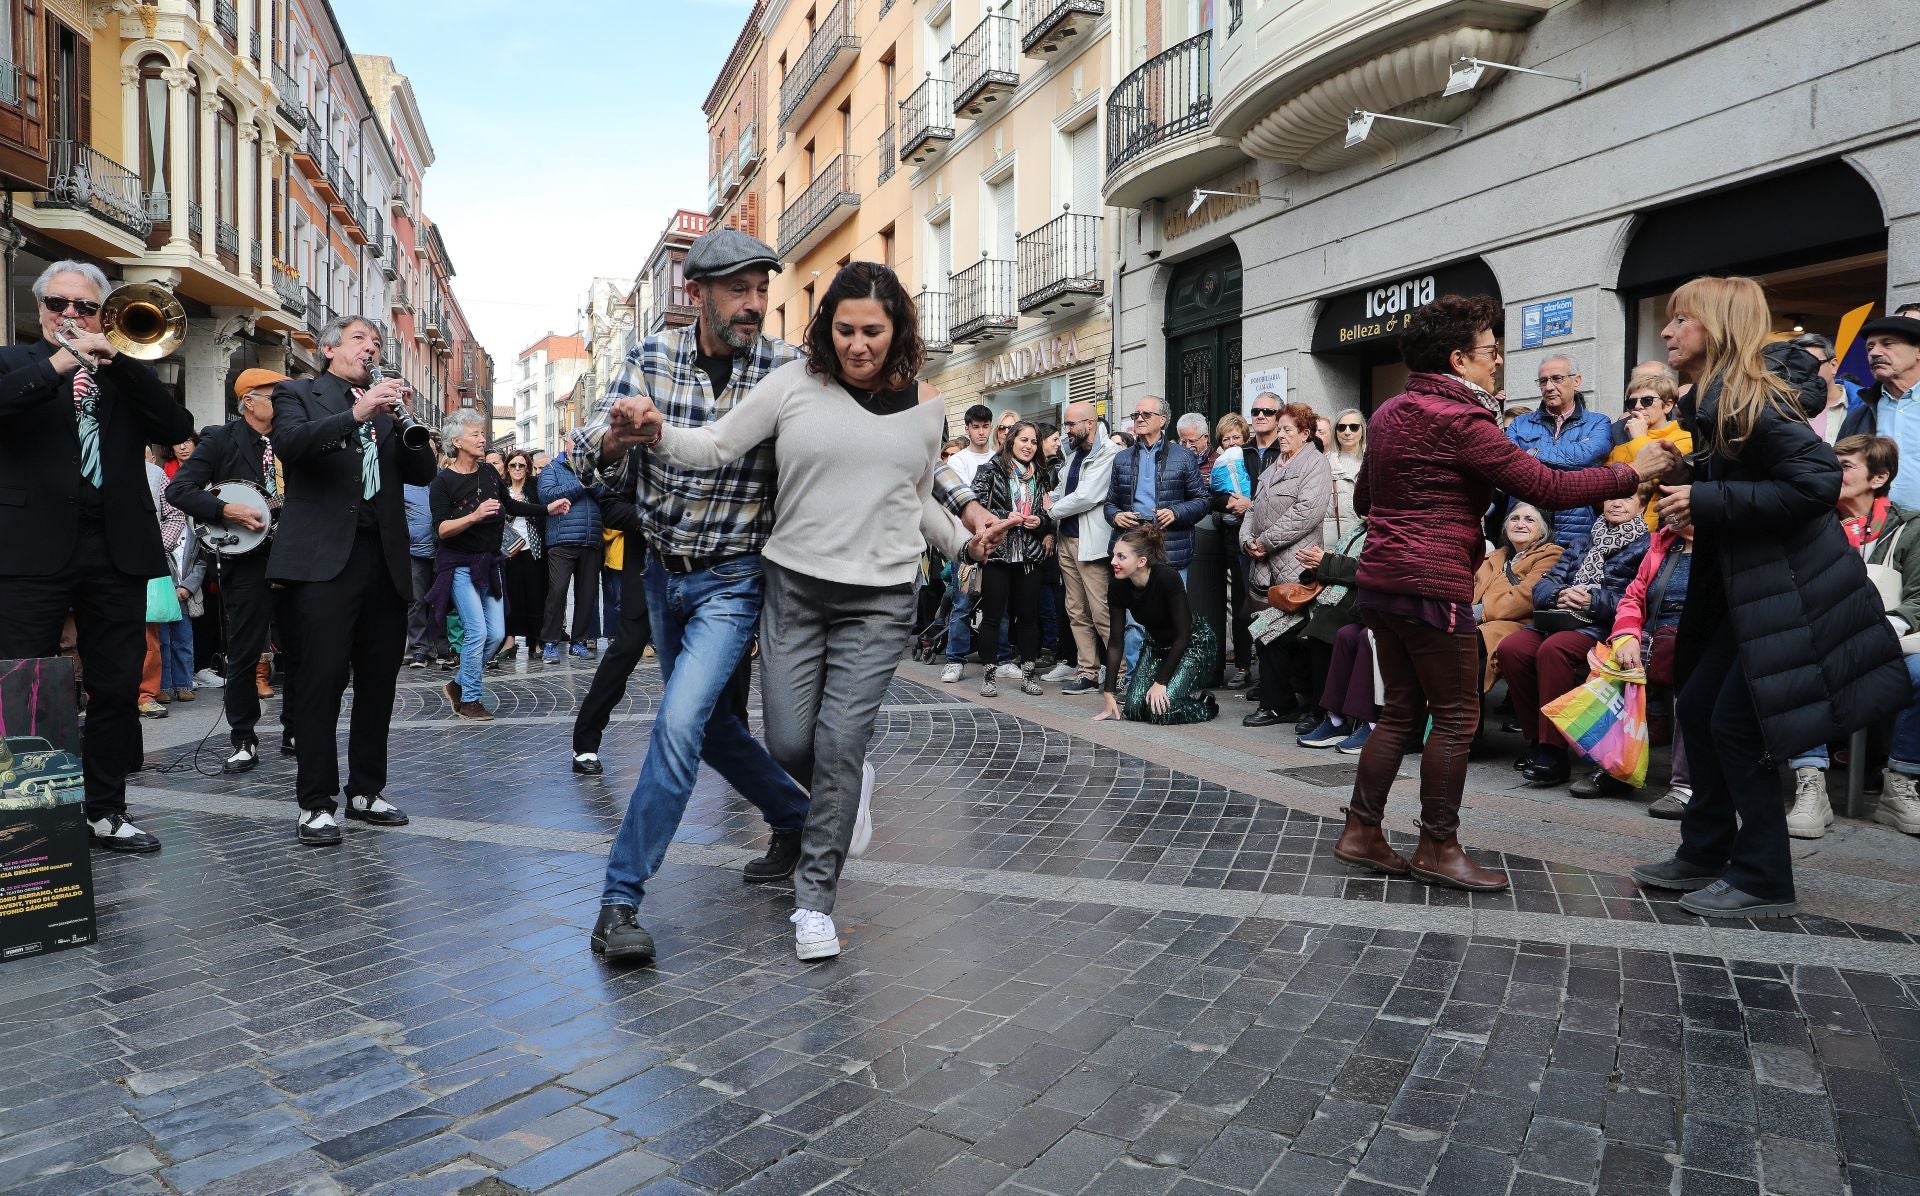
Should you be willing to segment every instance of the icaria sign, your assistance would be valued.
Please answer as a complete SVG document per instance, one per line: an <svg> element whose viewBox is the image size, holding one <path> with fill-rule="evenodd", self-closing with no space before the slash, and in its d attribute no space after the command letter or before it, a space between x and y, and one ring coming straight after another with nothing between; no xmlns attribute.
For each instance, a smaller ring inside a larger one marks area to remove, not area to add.
<svg viewBox="0 0 1920 1196"><path fill-rule="evenodd" d="M982 388L990 390L1072 367L1080 364L1075 337L1071 334L1055 337L993 357L986 362Z"/></svg>

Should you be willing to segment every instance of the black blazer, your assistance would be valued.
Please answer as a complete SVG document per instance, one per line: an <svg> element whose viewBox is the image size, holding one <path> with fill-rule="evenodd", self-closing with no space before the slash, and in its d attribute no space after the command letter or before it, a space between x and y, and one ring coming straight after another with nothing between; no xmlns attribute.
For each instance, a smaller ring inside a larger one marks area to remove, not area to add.
<svg viewBox="0 0 1920 1196"><path fill-rule="evenodd" d="M236 418L225 425L206 429L193 455L180 466L164 493L169 503L200 523L217 524L222 520L223 504L206 489L211 485L228 481L247 481L265 487L261 465L264 438L241 418Z"/></svg>
<svg viewBox="0 0 1920 1196"><path fill-rule="evenodd" d="M358 423L353 419L351 386L333 374L281 383L275 389L272 439L285 481L285 499L267 570L271 580L297 582L326 581L337 577L347 564L357 532L363 490ZM431 444L417 451L403 450L391 419L384 411L372 418L382 484L375 505L382 546L397 593L412 595L410 548L402 484L427 486L437 473L438 463Z"/></svg>
<svg viewBox="0 0 1920 1196"><path fill-rule="evenodd" d="M0 541L7 549L0 561L0 576L44 577L68 565L79 535L80 449L77 423L72 405L72 375L60 376L49 362L58 345L40 342L0 347ZM96 370L105 533L111 560L119 571L142 579L166 576L168 568L144 460L145 445L177 443L192 434L193 420L146 365L122 355Z"/></svg>

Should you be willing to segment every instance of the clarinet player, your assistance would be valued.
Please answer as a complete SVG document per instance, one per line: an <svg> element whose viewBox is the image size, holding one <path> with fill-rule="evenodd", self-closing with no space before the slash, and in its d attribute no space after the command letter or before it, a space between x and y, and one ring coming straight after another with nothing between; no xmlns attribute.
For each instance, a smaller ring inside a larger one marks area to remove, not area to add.
<svg viewBox="0 0 1920 1196"><path fill-rule="evenodd" d="M274 390L272 440L286 475L287 496L267 575L287 588L283 607L300 673L292 692L289 725L296 742L297 841L304 846L333 846L343 841L338 815L376 827L405 826L408 816L386 799L388 730L405 641L411 574L403 485L429 485L438 467L431 443L405 448L395 415L404 409L407 389L399 379L373 377L382 347L382 328L370 318L354 315L330 322L318 339L328 370L315 378L280 383ZM339 772L336 726L350 670L355 690L344 791Z"/></svg>

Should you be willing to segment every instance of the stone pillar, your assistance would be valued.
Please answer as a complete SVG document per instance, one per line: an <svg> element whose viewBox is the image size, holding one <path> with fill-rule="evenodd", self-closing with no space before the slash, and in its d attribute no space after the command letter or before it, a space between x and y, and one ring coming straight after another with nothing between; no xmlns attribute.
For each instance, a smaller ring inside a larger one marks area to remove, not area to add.
<svg viewBox="0 0 1920 1196"><path fill-rule="evenodd" d="M193 72L184 68L168 68L161 74L168 87L169 154L166 168L170 198L170 232L168 246L170 252L182 253L194 248L189 241L189 209L192 185L187 166L192 125L190 88L194 79Z"/></svg>
<svg viewBox="0 0 1920 1196"><path fill-rule="evenodd" d="M262 156L255 148L261 139L261 130L248 113L240 117L237 128L236 169L238 192L236 208L238 276L244 279L258 279L261 263L252 259L252 242L258 236L262 241L262 256L265 257L264 221L259 220L256 196L266 192L260 184Z"/></svg>
<svg viewBox="0 0 1920 1196"><path fill-rule="evenodd" d="M278 164L280 151L271 136L260 136L256 171L259 182L257 190L257 225L263 260L254 264L261 288L274 293L274 278L271 263L274 256L274 229L272 199L277 186Z"/></svg>
<svg viewBox="0 0 1920 1196"><path fill-rule="evenodd" d="M201 153L199 162L200 192L203 200L201 241L197 248L202 255L210 259L217 259L216 232L219 221L217 178L218 153L217 140L217 116L221 102L210 86L203 84L201 90L199 120Z"/></svg>
<svg viewBox="0 0 1920 1196"><path fill-rule="evenodd" d="M184 360L184 388L187 405L198 427L226 422L228 408L226 384L232 355L241 343L239 334L250 321L251 313L239 308L215 307L211 318L192 318L182 355Z"/></svg>

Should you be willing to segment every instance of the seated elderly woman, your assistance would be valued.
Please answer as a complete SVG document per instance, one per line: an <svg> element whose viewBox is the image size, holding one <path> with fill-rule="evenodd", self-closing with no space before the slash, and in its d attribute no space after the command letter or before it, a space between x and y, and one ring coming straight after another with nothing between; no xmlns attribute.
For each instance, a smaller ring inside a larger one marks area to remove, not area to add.
<svg viewBox="0 0 1920 1196"><path fill-rule="evenodd" d="M1296 557L1323 588L1307 609L1302 634L1309 647L1317 682L1319 721L1298 739L1301 746L1317 749L1331 747L1344 754L1357 755L1365 745L1377 716L1371 649L1355 613L1357 571L1366 536L1365 517L1357 517L1344 536L1330 551L1311 544L1296 551Z"/></svg>
<svg viewBox="0 0 1920 1196"><path fill-rule="evenodd" d="M1555 566L1535 588L1533 625L1506 636L1495 652L1499 673L1507 680L1518 720L1532 745L1517 767L1531 784L1541 787L1563 784L1571 778L1571 762L1566 738L1541 712L1542 705L1577 687L1588 676L1587 653L1610 629L1619 602L1647 550L1648 530L1642 516L1647 491L1632 496L1607 500L1589 533L1571 544Z"/></svg>
<svg viewBox="0 0 1920 1196"><path fill-rule="evenodd" d="M1473 612L1478 620L1483 650L1483 692L1491 689L1498 675L1496 649L1511 634L1526 629L1534 612L1534 589L1562 558L1564 548L1551 538L1550 525L1543 514L1533 505L1519 502L1508 513L1503 523L1504 546L1483 560L1475 580Z"/></svg>

